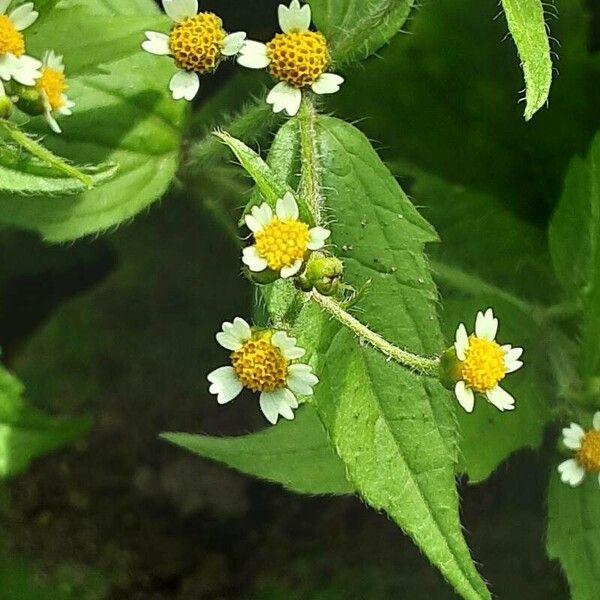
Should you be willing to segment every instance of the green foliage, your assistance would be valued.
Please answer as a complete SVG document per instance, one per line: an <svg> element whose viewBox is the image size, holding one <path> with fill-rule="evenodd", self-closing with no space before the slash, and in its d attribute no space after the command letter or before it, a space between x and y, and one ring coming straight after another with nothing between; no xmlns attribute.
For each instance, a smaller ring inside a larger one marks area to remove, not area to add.
<svg viewBox="0 0 600 600"><path fill-rule="evenodd" d="M6 371L0 367L0 480L20 473L26 469L31 461L40 456L52 452L72 443L82 436L89 427L89 421L85 419L81 420L63 421L53 419L28 406L22 398L23 390L22 384Z"/></svg>
<svg viewBox="0 0 600 600"><path fill-rule="evenodd" d="M600 496L597 476L588 476L582 485L576 488L572 488L562 483L557 473L553 473L550 480L548 503L548 523L547 548L549 556L560 561L569 582L572 600L590 600L600 596L600 537L599 533L600 513Z"/></svg>
<svg viewBox="0 0 600 600"><path fill-rule="evenodd" d="M552 63L546 22L544 18L544 9L542 0L501 0L511 34L515 42L521 62L524 74L526 87L526 106L524 115L527 122L547 102L552 81Z"/></svg>
<svg viewBox="0 0 600 600"><path fill-rule="evenodd" d="M344 466L335 453L316 414L312 408L306 407L298 411L293 422L281 422L276 426L250 435L227 438L174 433L162 435L163 439L201 456L221 462L249 475L279 483L291 491L307 494L346 494L354 491L345 476Z"/></svg>

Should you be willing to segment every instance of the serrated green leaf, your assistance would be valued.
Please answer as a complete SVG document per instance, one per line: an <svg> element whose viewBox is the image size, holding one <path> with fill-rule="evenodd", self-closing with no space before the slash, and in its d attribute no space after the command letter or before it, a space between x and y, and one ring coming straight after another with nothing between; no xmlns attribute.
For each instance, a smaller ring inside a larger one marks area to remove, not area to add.
<svg viewBox="0 0 600 600"><path fill-rule="evenodd" d="M292 422L280 422L277 426L268 428L260 432L238 437L214 437L177 433L162 434L162 438L203 457L224 463L243 473L280 484L292 491L305 494L345 494L352 493L353 489L346 478L344 466L333 450L318 417L311 407L306 406L298 410Z"/></svg>
<svg viewBox="0 0 600 600"><path fill-rule="evenodd" d="M0 479L13 476L24 471L35 458L54 451L74 442L86 432L89 427L88 419L67 421L53 419L26 405L22 398L23 390L22 384L0 366Z"/></svg>
<svg viewBox="0 0 600 600"><path fill-rule="evenodd" d="M526 106L524 115L527 122L545 104L548 98L552 81L552 63L547 28L544 17L543 0L501 0L511 34L516 44L524 75L526 87Z"/></svg>
<svg viewBox="0 0 600 600"><path fill-rule="evenodd" d="M414 0L372 0L366 3L362 0L308 0L312 10L314 22L318 30L325 34L332 50L332 55L335 60L341 63L365 59L390 41L403 27L413 7Z"/></svg>
<svg viewBox="0 0 600 600"><path fill-rule="evenodd" d="M489 598L489 594L473 564L460 527L454 476L457 456L457 437L451 397L435 381L419 378L367 347L311 307L304 310L297 332L306 347L319 343L311 357L322 380L315 390L314 402L341 459L345 462L349 479L370 506L385 511L411 537L463 598ZM336 118L319 117L316 128L321 160L322 188L328 208L336 212L331 226L333 242L344 259L348 283L358 288L371 278L372 286L357 305L358 316L376 332L404 348L427 356L440 352L442 344L436 313L437 293L430 276L423 250L425 243L438 240L433 228L420 216L360 131Z"/></svg>
<svg viewBox="0 0 600 600"><path fill-rule="evenodd" d="M550 558L559 560L569 582L572 600L591 600L600 597L600 493L597 476L588 476L581 486L573 488L561 482L555 470L549 483L547 551Z"/></svg>
<svg viewBox="0 0 600 600"><path fill-rule="evenodd" d="M162 195L167 188L177 169L182 126L186 108L185 104L173 102L168 90L168 81L174 67L168 59L149 55L138 47L144 32L130 31L131 53L127 58L105 63L102 74L69 76L69 55L85 52L85 27L81 32L77 25L82 8L72 11L53 10L43 24L43 28L62 27L71 22L72 28L55 50L65 55L66 71L70 87L69 95L76 103L73 116L61 119L63 135L45 137L45 145L57 154L79 164L109 162L115 163L119 168L117 175L99 189L74 195L49 198L41 195L23 196L17 203L12 195L0 194L0 222L36 231L49 241L66 241L105 230L133 217ZM112 17L111 29L118 32L123 14L131 14L129 9L136 9L138 16L158 17L160 12L150 0L138 0L134 6L116 9L110 3L80 2L89 11L88 18L93 21L98 14ZM38 132L48 133L46 123L40 123Z"/></svg>

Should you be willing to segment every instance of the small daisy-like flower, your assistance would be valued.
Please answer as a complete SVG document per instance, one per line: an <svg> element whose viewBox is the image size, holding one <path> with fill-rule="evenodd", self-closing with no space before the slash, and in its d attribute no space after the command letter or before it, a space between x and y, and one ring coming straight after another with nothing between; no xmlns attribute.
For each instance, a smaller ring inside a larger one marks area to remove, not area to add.
<svg viewBox="0 0 600 600"><path fill-rule="evenodd" d="M72 114L71 110L76 104L69 100L65 93L68 87L64 73L64 68L63 57L55 54L51 49L44 54L42 63L41 76L35 83L36 89L40 92L44 106L44 115L52 130L57 133L62 133L54 115L63 115L68 116Z"/></svg>
<svg viewBox="0 0 600 600"><path fill-rule="evenodd" d="M34 4L30 2L17 7L7 15L6 12L11 0L0 0L0 79L7 81L12 79L25 86L32 86L40 76L41 62L25 54L25 41L22 31L35 22L39 14L34 8Z"/></svg>
<svg viewBox="0 0 600 600"><path fill-rule="evenodd" d="M574 487L580 485L585 477L586 473L596 474L600 485L600 411L594 414L593 421L593 429L586 431L579 425L572 422L569 427L562 429L564 445L571 450L576 451L575 457L564 461L558 467L562 482Z"/></svg>
<svg viewBox="0 0 600 600"><path fill-rule="evenodd" d="M298 406L296 395L309 396L313 394L313 387L319 382L309 365L292 362L303 357L305 353L304 349L296 345L296 339L289 336L284 331L262 330L253 330L246 321L239 317L230 322L225 322L216 337L220 345L231 352L231 365L219 368L208 374L208 380L211 384L209 391L217 396L218 404L226 404L239 395L244 387L256 392L260 392L260 407L267 420L272 424L276 424L279 416L289 420L294 418L294 411Z"/></svg>
<svg viewBox="0 0 600 600"><path fill-rule="evenodd" d="M245 31L228 34L224 31L222 20L214 14L209 12L198 13L198 0L163 0L163 5L166 13L175 24L169 34L150 31L145 32L146 38L141 47L150 54L171 56L179 70L171 79L169 86L174 100L185 99L191 102L197 94L200 86L199 76L214 72L224 58L236 55L241 49L246 37Z"/></svg>
<svg viewBox="0 0 600 600"><path fill-rule="evenodd" d="M506 375L521 368L524 364L519 360L523 353L523 348L514 348L510 345L500 346L495 340L498 328L498 319L494 317L493 309L488 309L485 313L479 312L476 317L475 334L468 336L465 326L461 323L457 329L454 347L459 362L457 368L459 379L455 385L455 394L461 406L469 413L474 410L475 393L485 395L489 402L501 411L509 411L514 409L515 399L499 385Z"/></svg>
<svg viewBox="0 0 600 600"><path fill-rule="evenodd" d="M298 274L308 254L312 251L321 249L330 235L330 231L321 227L310 228L307 224L299 220L299 208L293 195L289 192L282 198L277 201L275 213L267 203L252 208L250 214L245 216L246 224L253 234L255 244L245 248L243 252L243 262L253 272L261 272L267 269L278 272L282 278L288 278Z"/></svg>
<svg viewBox="0 0 600 600"><path fill-rule="evenodd" d="M341 76L328 72L331 62L325 36L319 32L310 31L311 9L308 4L301 6L299 0L293 0L289 6L279 5L278 13L280 26L283 33L277 35L267 44L254 41L246 41L237 60L239 64L248 68L259 69L269 68L270 74L280 82L267 95L267 102L272 105L275 114L285 110L289 116L297 115L302 99L302 90L310 89L318 95L336 93L345 79Z"/></svg>

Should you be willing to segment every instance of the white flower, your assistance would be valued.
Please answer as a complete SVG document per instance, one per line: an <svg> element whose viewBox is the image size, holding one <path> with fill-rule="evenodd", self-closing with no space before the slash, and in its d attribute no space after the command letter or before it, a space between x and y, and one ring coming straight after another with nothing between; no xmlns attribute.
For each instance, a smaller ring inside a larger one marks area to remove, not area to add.
<svg viewBox="0 0 600 600"><path fill-rule="evenodd" d="M523 348L514 348L510 345L500 346L495 340L498 329L498 322L491 308L484 313L478 312L475 327L475 334L469 337L464 324L460 324L456 333L456 340L454 346L459 363L460 378L455 387L455 394L462 408L469 413L474 411L475 393L483 394L499 411L509 411L515 408L515 402L513 396L499 386L499 382L503 380L506 375L519 369L524 365L520 360L523 353Z"/></svg>
<svg viewBox="0 0 600 600"><path fill-rule="evenodd" d="M311 227L299 220L299 211L297 203L292 193L288 192L283 197L277 201L275 213L267 203L252 208L249 214L245 216L246 224L253 234L256 243L244 249L242 261L253 272L262 272L268 268L279 273L282 278L288 278L295 275L300 271L308 252L322 249L331 232L323 227Z"/></svg>
<svg viewBox="0 0 600 600"><path fill-rule="evenodd" d="M593 429L586 432L580 425L573 423L562 430L563 438L563 443L567 448L576 452L576 457L564 461L558 465L558 471L563 482L573 487L580 485L588 472L597 475L600 485L600 411L593 415Z"/></svg>
<svg viewBox="0 0 600 600"><path fill-rule="evenodd" d="M262 330L253 331L246 321L239 317L230 322L225 322L216 337L219 344L226 349L232 351L231 366L220 367L209 374L210 393L216 394L218 404L225 404L237 397L244 387L260 393L259 405L264 415L271 424L276 424L280 415L289 421L294 418L294 411L298 406L296 395L309 396L313 394L313 387L319 382L309 365L291 362L303 357L306 350L296 345L296 339L282 331Z"/></svg>
<svg viewBox="0 0 600 600"><path fill-rule="evenodd" d="M19 6L6 16L6 12L11 0L0 0L0 79L6 81L13 80L25 86L32 86L41 75L40 70L42 62L25 54L25 43L22 31L29 27L37 18L39 14L34 8L34 4L30 2Z"/></svg>
<svg viewBox="0 0 600 600"><path fill-rule="evenodd" d="M35 85L40 92L44 106L44 115L52 130L56 133L61 133L61 130L54 115L70 116L75 103L70 100L65 93L68 88L65 79L63 57L55 54L53 50L45 51L42 63L41 77L37 81Z"/></svg>
<svg viewBox="0 0 600 600"><path fill-rule="evenodd" d="M146 38L141 47L150 54L169 56L173 58L179 70L170 81L169 88L175 100L185 99L191 102L197 94L200 86L200 75L213 72L224 58L236 55L240 51L246 37L245 31L228 34L223 30L221 18L209 12L198 13L198 0L163 0L163 5L166 13L175 24L168 35L163 33L151 31L145 32Z"/></svg>
<svg viewBox="0 0 600 600"><path fill-rule="evenodd" d="M310 31L311 9L308 4L301 6L299 0L293 0L289 6L280 5L278 10L279 22L283 34L279 34L267 44L254 41L245 41L237 60L240 65L253 69L264 69L268 67L271 74L280 81L270 92L267 97L267 102L272 105L275 113L284 111L290 116L296 115L300 106L303 89L311 89L316 95L331 94L337 92L344 81L343 77L326 71L331 62L325 37L321 33Z"/></svg>

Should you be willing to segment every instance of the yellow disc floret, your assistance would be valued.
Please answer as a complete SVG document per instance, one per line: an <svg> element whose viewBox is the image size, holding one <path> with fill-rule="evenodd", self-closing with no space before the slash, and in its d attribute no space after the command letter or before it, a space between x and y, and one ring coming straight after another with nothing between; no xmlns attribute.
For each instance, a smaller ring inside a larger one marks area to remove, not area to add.
<svg viewBox="0 0 600 600"><path fill-rule="evenodd" d="M581 447L577 455L577 460L579 463L586 471L594 473L600 473L600 431L593 430L587 432L583 438Z"/></svg>
<svg viewBox="0 0 600 600"><path fill-rule="evenodd" d="M328 68L330 60L325 37L320 32L304 31L277 35L272 41L267 44L267 54L270 59L270 73L276 78L286 82L297 88L303 88L312 85Z"/></svg>
<svg viewBox="0 0 600 600"><path fill-rule="evenodd" d="M0 55L9 54L19 57L23 55L25 51L25 44L23 35L19 32L9 18L5 15L0 15Z"/></svg>
<svg viewBox="0 0 600 600"><path fill-rule="evenodd" d="M238 350L232 353L231 358L232 365L240 382L247 388L255 392L270 392L285 387L288 370L288 362L280 350L271 343L271 333L263 333L247 342Z"/></svg>
<svg viewBox="0 0 600 600"><path fill-rule="evenodd" d="M218 66L222 59L222 47L226 35L220 18L212 13L205 12L184 20L176 25L170 33L169 45L171 53L175 60L178 67L185 70L192 71L202 74L213 72Z"/></svg>
<svg viewBox="0 0 600 600"><path fill-rule="evenodd" d="M266 228L255 234L256 248L259 256L266 260L270 269L278 271L285 267L293 265L298 260L303 260L306 253L309 240L309 228L307 224L294 220L280 220L276 217Z"/></svg>
<svg viewBox="0 0 600 600"><path fill-rule="evenodd" d="M65 76L61 71L59 71L46 66L42 68L41 76L36 82L36 87L39 91L44 92L52 111L58 111L65 106L65 100L64 93L69 89L66 83Z"/></svg>
<svg viewBox="0 0 600 600"><path fill-rule="evenodd" d="M465 353L465 360L461 363L462 379L473 391L480 393L484 393L493 389L505 376L507 371L505 363L505 353L497 343L473 336L469 337L469 346Z"/></svg>

